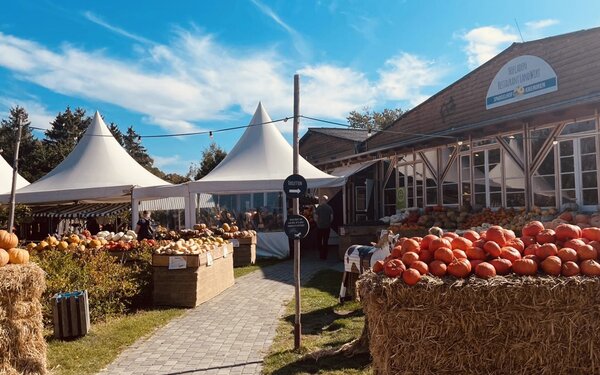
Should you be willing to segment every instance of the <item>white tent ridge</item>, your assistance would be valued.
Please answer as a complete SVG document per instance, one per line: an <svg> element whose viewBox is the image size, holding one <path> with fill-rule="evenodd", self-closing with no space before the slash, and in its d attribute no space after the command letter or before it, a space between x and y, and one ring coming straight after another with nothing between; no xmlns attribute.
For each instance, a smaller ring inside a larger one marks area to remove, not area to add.
<svg viewBox="0 0 600 375"><path fill-rule="evenodd" d="M13 168L1 155L0 157L0 194L10 194L12 188ZM16 188L19 189L28 185L30 183L19 174L17 174Z"/></svg>

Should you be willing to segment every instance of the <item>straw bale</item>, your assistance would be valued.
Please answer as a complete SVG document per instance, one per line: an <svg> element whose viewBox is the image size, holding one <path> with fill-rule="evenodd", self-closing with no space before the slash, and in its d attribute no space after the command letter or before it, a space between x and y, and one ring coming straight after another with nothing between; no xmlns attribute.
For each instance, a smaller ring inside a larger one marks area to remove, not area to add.
<svg viewBox="0 0 600 375"><path fill-rule="evenodd" d="M40 267L33 263L22 265L16 265L10 264L0 267L0 300L9 299L13 301L19 300L28 301L41 298L42 294L46 287L44 271Z"/></svg>
<svg viewBox="0 0 600 375"><path fill-rule="evenodd" d="M361 277L358 286L361 299L368 320L370 335L370 347L375 374L558 374L600 374L600 331L597 327L600 317L600 278L578 277L567 278L546 276L532 277L507 276L485 280L474 277L462 280L451 278L424 277L415 287L406 286L401 280L388 278L368 272Z"/></svg>

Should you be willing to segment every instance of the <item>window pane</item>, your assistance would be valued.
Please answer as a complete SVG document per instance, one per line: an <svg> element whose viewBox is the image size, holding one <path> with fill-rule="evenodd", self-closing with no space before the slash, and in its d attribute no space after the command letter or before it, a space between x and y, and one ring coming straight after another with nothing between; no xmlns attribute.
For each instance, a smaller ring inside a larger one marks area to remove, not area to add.
<svg viewBox="0 0 600 375"><path fill-rule="evenodd" d="M560 142L560 156L566 156L573 155L573 141L569 140L570 141L564 141Z"/></svg>
<svg viewBox="0 0 600 375"><path fill-rule="evenodd" d="M556 205L556 199L554 191L550 191L544 192L541 191L537 192L537 190L534 194L534 205L538 206L539 207L555 207Z"/></svg>
<svg viewBox="0 0 600 375"><path fill-rule="evenodd" d="M474 165L477 166L483 166L485 162L485 159L484 152L478 152L474 154Z"/></svg>
<svg viewBox="0 0 600 375"><path fill-rule="evenodd" d="M486 196L487 195L483 194L476 193L475 196L475 203L479 205L485 206L486 204Z"/></svg>
<svg viewBox="0 0 600 375"><path fill-rule="evenodd" d="M581 121L579 122L566 125L561 134L564 135L588 131L593 131L595 128L595 121L593 120L588 120L586 121Z"/></svg>
<svg viewBox="0 0 600 375"><path fill-rule="evenodd" d="M490 207L498 207L502 206L502 194L500 193L490 193Z"/></svg>
<svg viewBox="0 0 600 375"><path fill-rule="evenodd" d="M252 205L251 194L240 194L239 197L240 210L245 211L251 208L253 208Z"/></svg>
<svg viewBox="0 0 600 375"><path fill-rule="evenodd" d="M597 205L598 203L598 193L597 189L585 189L587 190L583 190L583 204L586 205Z"/></svg>
<svg viewBox="0 0 600 375"><path fill-rule="evenodd" d="M544 159L544 161L543 161L538 169L539 174L542 175L550 175L555 173L554 160L554 149L552 149Z"/></svg>
<svg viewBox="0 0 600 375"><path fill-rule="evenodd" d="M507 204L506 202L507 207L521 207L525 206L525 195L524 193L514 194L515 193L508 194L508 192L506 196L507 202Z"/></svg>
<svg viewBox="0 0 600 375"><path fill-rule="evenodd" d="M458 204L458 184L444 184L443 187L443 204Z"/></svg>
<svg viewBox="0 0 600 375"><path fill-rule="evenodd" d="M583 171L589 171L596 170L596 157L595 153L590 155L583 155L581 158L581 166Z"/></svg>
<svg viewBox="0 0 600 375"><path fill-rule="evenodd" d="M562 204L571 203L575 203L576 201L576 194L574 190L563 190L562 192L562 196L561 198Z"/></svg>
<svg viewBox="0 0 600 375"><path fill-rule="evenodd" d="M543 144L550 134L551 130L550 128L544 128L546 129L541 129L532 131L531 134L532 153L532 157L535 158L536 156L540 151Z"/></svg>
<svg viewBox="0 0 600 375"><path fill-rule="evenodd" d="M461 155L461 160L462 168L466 168L470 167L470 156L468 155L463 155L462 157Z"/></svg>
<svg viewBox="0 0 600 375"><path fill-rule="evenodd" d="M586 173L582 173L582 187L585 188L590 188L597 187L597 176L596 172L584 172Z"/></svg>
<svg viewBox="0 0 600 375"><path fill-rule="evenodd" d="M499 163L500 161L500 150L498 149L493 149L488 151L488 163Z"/></svg>
<svg viewBox="0 0 600 375"><path fill-rule="evenodd" d="M562 174L561 177L561 188L564 189L571 189L575 188L575 175L571 173L567 174Z"/></svg>
<svg viewBox="0 0 600 375"><path fill-rule="evenodd" d="M523 178L524 176L524 172L512 159L506 163L505 168L505 177L508 178ZM508 155L505 157L510 158Z"/></svg>
<svg viewBox="0 0 600 375"><path fill-rule="evenodd" d="M474 188L476 193L485 193L486 189L485 185L485 181L474 181Z"/></svg>
<svg viewBox="0 0 600 375"><path fill-rule="evenodd" d="M427 200L427 205L433 205L437 204L437 188L428 188L427 190L426 188L427 194L426 198Z"/></svg>
<svg viewBox="0 0 600 375"><path fill-rule="evenodd" d="M256 209L264 206L264 193L254 193L253 196L253 208L255 208Z"/></svg>
<svg viewBox="0 0 600 375"><path fill-rule="evenodd" d="M534 176L533 179L533 186L532 190L535 191L548 191L552 190L556 188L555 183L555 178L552 174L552 176Z"/></svg>
<svg viewBox="0 0 600 375"><path fill-rule="evenodd" d="M588 154L595 153L596 151L596 146L595 137L588 137L580 140L581 155L582 154Z"/></svg>
<svg viewBox="0 0 600 375"><path fill-rule="evenodd" d="M567 157L563 158L560 158L560 169L562 173L567 172L574 172L574 158L572 157Z"/></svg>

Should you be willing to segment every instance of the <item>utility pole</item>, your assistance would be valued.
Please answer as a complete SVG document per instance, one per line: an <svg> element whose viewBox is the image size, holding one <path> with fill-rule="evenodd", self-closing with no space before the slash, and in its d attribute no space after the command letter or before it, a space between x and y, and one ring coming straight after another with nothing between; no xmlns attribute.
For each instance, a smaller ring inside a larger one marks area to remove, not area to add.
<svg viewBox="0 0 600 375"><path fill-rule="evenodd" d="M301 342L301 309L300 286L300 239L296 238L294 241L294 269L295 291L295 314L294 337L294 347L296 350L300 348ZM298 161L299 157L298 142L299 118L299 74L294 74L294 111L293 134L293 174L297 175L299 172ZM293 198L293 215L299 215L299 198Z"/></svg>
<svg viewBox="0 0 600 375"><path fill-rule="evenodd" d="M15 148L13 164L13 172L10 203L9 222L8 228L9 234L13 232L15 209L16 187L18 172L18 166L19 150L21 138L22 130L22 113L18 113L18 125L17 136L15 144Z"/></svg>

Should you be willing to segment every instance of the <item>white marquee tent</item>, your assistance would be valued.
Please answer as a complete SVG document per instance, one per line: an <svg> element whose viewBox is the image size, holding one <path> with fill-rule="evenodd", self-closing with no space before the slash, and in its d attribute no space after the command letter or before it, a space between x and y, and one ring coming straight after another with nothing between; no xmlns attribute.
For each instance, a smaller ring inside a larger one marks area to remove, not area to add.
<svg viewBox="0 0 600 375"><path fill-rule="evenodd" d="M13 168L10 165L1 155L0 158L0 194L10 194L12 187ZM28 185L30 183L19 174L17 174L16 188L19 189Z"/></svg>
<svg viewBox="0 0 600 375"><path fill-rule="evenodd" d="M17 190L16 201L20 203L30 204L75 202L84 203L110 203L129 202L131 198L131 192L134 186L146 186L167 185L167 182L155 176L137 163L115 139L97 111L92 122L72 152L56 167L50 172L39 180ZM1 194L0 202L8 202L10 194Z"/></svg>
<svg viewBox="0 0 600 375"><path fill-rule="evenodd" d="M133 194L134 199L153 199L168 196L185 196L188 207L186 211L186 226L194 225L196 218L196 194L206 193L221 194L236 194L266 192L282 192L284 180L293 172L293 149L274 124L261 103L259 103L251 122L237 143L222 162L206 176L200 180L170 187L135 188ZM308 188L313 189L325 186L343 185L345 180L328 174L315 167L303 158L299 156L299 173L307 180ZM286 256L288 252L288 239L282 231L259 233L258 254L265 256ZM287 213L284 205L284 218Z"/></svg>

